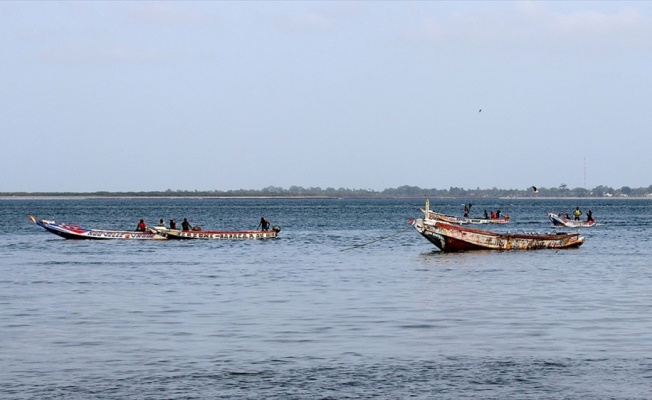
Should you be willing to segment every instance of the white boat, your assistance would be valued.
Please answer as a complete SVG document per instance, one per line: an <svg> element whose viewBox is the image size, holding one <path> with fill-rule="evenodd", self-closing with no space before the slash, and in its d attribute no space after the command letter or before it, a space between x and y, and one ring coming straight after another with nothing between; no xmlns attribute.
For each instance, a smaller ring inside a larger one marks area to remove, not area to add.
<svg viewBox="0 0 652 400"><path fill-rule="evenodd" d="M428 218L433 219L438 219L447 222L460 225L467 224L506 224L510 222L510 216L508 215L502 216L498 218L480 218L460 217L452 216L440 213L428 209ZM421 211L425 213L427 211L421 208Z"/></svg>
<svg viewBox="0 0 652 400"><path fill-rule="evenodd" d="M592 227L596 225L596 220L592 219L589 221L585 221L575 220L569 219L554 213L549 212L548 216L553 225L558 226L562 226L572 228L588 227Z"/></svg>

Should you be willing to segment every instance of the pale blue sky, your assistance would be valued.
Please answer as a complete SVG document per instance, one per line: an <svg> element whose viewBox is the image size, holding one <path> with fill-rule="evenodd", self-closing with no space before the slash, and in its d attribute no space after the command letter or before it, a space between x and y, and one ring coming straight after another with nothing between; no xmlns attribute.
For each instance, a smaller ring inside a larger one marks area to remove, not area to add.
<svg viewBox="0 0 652 400"><path fill-rule="evenodd" d="M29 2L0 2L0 113L2 144L0 191L101 191L261 189L270 186L338 187L381 190L399 186L525 189L530 186L556 187L565 182L570 188L597 185L642 187L652 184L650 169L652 74L652 3L648 2L192 2Z"/></svg>

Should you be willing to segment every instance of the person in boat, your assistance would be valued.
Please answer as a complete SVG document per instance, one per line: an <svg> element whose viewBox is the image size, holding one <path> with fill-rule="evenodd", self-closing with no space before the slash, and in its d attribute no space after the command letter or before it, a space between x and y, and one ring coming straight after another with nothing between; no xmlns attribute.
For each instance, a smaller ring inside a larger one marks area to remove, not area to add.
<svg viewBox="0 0 652 400"><path fill-rule="evenodd" d="M592 211L590 208L587 212L587 222L593 222L594 220L593 216L592 215Z"/></svg>
<svg viewBox="0 0 652 400"><path fill-rule="evenodd" d="M464 206L464 210L463 215L465 218L469 218L470 214L470 212L471 204L469 204Z"/></svg>
<svg viewBox="0 0 652 400"><path fill-rule="evenodd" d="M488 214L486 209L484 209L484 219L489 219L489 214Z"/></svg>
<svg viewBox="0 0 652 400"><path fill-rule="evenodd" d="M574 219L574 220L579 221L581 216L582 212L579 208L580 207L575 207L577 208L573 211Z"/></svg>
<svg viewBox="0 0 652 400"><path fill-rule="evenodd" d="M163 219L160 219L159 224L158 222L157 227L161 227L164 228L166 227L165 223Z"/></svg>
<svg viewBox="0 0 652 400"><path fill-rule="evenodd" d="M192 227L188 221L185 217L182 223L182 230L184 231L188 231L192 230Z"/></svg>
<svg viewBox="0 0 652 400"><path fill-rule="evenodd" d="M139 223L137 224L136 231L140 231L143 232L147 230L147 226L145 222L144 223L144 219L140 219Z"/></svg>
<svg viewBox="0 0 652 400"><path fill-rule="evenodd" d="M500 215L501 211L499 210L497 210L496 213L496 219L499 219L500 217Z"/></svg>
<svg viewBox="0 0 652 400"><path fill-rule="evenodd" d="M175 229L176 231L177 227L176 222L174 219L170 219L170 229Z"/></svg>
<svg viewBox="0 0 652 400"><path fill-rule="evenodd" d="M264 232L265 231L269 230L270 222L263 217L261 217L261 219L259 223L257 228L261 228Z"/></svg>
<svg viewBox="0 0 652 400"><path fill-rule="evenodd" d="M496 213L492 210L490 214L490 218L493 219L497 218L496 217Z"/></svg>

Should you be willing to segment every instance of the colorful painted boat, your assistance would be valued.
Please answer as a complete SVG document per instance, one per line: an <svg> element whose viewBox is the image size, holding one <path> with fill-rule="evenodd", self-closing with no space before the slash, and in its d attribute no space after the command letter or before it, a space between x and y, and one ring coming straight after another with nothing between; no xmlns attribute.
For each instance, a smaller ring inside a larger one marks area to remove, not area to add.
<svg viewBox="0 0 652 400"><path fill-rule="evenodd" d="M429 213L425 212L423 219L412 220L411 223L416 231L432 243L442 251L449 252L472 250L522 250L575 248L581 246L586 239L578 233L559 233L555 232L546 234L512 233L500 233L466 227L446 222L441 220L429 218ZM428 210L428 201L426 201L426 210Z"/></svg>
<svg viewBox="0 0 652 400"><path fill-rule="evenodd" d="M47 220L37 219L33 216L29 216L30 220L47 231L66 239L80 239L101 240L118 239L141 240L164 240L168 238L155 231L131 231L109 230L91 229L82 227L78 225L65 223L58 223L52 220Z"/></svg>
<svg viewBox="0 0 652 400"><path fill-rule="evenodd" d="M181 230L174 230L163 228L153 228L161 235L163 235L170 239L190 240L195 239L204 239L208 240L213 239L272 239L277 238L281 229L279 226L275 226L268 230L235 231L214 231L192 230L185 231Z"/></svg>
<svg viewBox="0 0 652 400"><path fill-rule="evenodd" d="M574 220L568 219L557 214L549 212L548 216L553 225L558 226L562 226L572 228L588 227L592 227L596 225L596 221L594 218L590 221L584 221Z"/></svg>
<svg viewBox="0 0 652 400"><path fill-rule="evenodd" d="M447 215L429 210L428 211L428 218L440 220L454 224L460 225L467 224L506 224L510 222L510 218L508 214L499 218L490 218L486 219L482 218L476 218L458 217ZM422 212L427 212L423 209L421 209Z"/></svg>

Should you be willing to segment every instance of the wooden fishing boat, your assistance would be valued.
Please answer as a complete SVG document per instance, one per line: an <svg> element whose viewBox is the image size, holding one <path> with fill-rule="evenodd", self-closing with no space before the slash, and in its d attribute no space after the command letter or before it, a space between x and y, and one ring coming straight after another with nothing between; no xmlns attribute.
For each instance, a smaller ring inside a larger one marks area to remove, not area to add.
<svg viewBox="0 0 652 400"><path fill-rule="evenodd" d="M277 238L281 229L279 226L275 226L268 230L233 231L223 231L183 230L169 229L157 227L153 228L155 230L161 235L165 236L169 239L181 239L179 240L194 239L272 239Z"/></svg>
<svg viewBox="0 0 652 400"><path fill-rule="evenodd" d="M33 216L29 216L30 220L47 231L66 239L82 239L99 240L118 239L141 240L164 240L168 238L155 231L132 231L110 230L91 229L82 227L78 225L65 223L58 223L52 220L37 219Z"/></svg>
<svg viewBox="0 0 652 400"><path fill-rule="evenodd" d="M454 224L460 225L467 224L506 224L510 222L510 218L509 215L502 216L499 218L476 218L460 217L452 216L428 210L428 218L440 220ZM425 213L427 211L421 208L421 211Z"/></svg>
<svg viewBox="0 0 652 400"><path fill-rule="evenodd" d="M558 249L580 247L584 242L585 238L578 233L559 233L555 232L546 234L514 233L500 233L477 229L449 223L441 220L429 218L429 213L425 212L423 219L412 220L411 223L416 231L432 243L442 251L451 252L470 250L522 250L545 249ZM426 201L426 210L428 210L428 201Z"/></svg>
<svg viewBox="0 0 652 400"><path fill-rule="evenodd" d="M592 227L596 225L596 221L594 218L590 221L584 221L574 220L568 219L560 215L553 213L549 212L548 216L553 225L558 226L562 226L572 228L588 227Z"/></svg>

